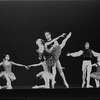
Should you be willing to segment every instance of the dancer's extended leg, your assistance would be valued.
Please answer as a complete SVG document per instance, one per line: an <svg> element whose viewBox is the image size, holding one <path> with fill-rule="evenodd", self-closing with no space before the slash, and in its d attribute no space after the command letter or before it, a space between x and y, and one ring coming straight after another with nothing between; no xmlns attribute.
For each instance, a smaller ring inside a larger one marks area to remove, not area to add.
<svg viewBox="0 0 100 100"><path fill-rule="evenodd" d="M58 70L63 80L66 87L69 88L69 86L66 80L64 73L62 69L61 64L59 60L57 60L57 64L56 62Z"/></svg>

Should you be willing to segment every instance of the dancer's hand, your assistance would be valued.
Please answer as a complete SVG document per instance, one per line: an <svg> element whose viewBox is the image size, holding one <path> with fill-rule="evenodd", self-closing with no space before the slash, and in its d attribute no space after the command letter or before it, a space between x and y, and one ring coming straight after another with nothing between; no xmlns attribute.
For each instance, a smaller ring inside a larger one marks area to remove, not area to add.
<svg viewBox="0 0 100 100"><path fill-rule="evenodd" d="M30 65L26 66L28 67L28 69L32 66Z"/></svg>
<svg viewBox="0 0 100 100"><path fill-rule="evenodd" d="M39 77L39 74L37 74L36 77Z"/></svg>
<svg viewBox="0 0 100 100"><path fill-rule="evenodd" d="M71 31L67 36L67 38L70 38L72 34Z"/></svg>
<svg viewBox="0 0 100 100"><path fill-rule="evenodd" d="M68 57L71 56L71 53L68 52L67 55Z"/></svg>
<svg viewBox="0 0 100 100"><path fill-rule="evenodd" d="M28 70L29 69L28 66L26 66L24 67Z"/></svg>
<svg viewBox="0 0 100 100"><path fill-rule="evenodd" d="M65 69L65 67L62 67L60 68Z"/></svg>
<svg viewBox="0 0 100 100"><path fill-rule="evenodd" d="M67 34L65 33L64 33L60 36L63 37Z"/></svg>
<svg viewBox="0 0 100 100"><path fill-rule="evenodd" d="M43 57L38 57L39 60L43 59L41 58Z"/></svg>

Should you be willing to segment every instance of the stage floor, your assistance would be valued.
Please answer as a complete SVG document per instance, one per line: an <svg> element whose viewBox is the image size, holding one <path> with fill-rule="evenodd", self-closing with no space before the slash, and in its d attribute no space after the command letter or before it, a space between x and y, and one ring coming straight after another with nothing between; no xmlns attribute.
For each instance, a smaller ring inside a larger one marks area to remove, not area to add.
<svg viewBox="0 0 100 100"><path fill-rule="evenodd" d="M98 88L82 88L78 86L75 86L68 88L58 85L60 86L56 86L55 89L32 89L32 86L14 86L13 89L9 90L3 89L0 90L0 99L3 98L3 99L5 98L9 99L8 98L10 99L15 98L19 99L19 98L23 99L22 98L30 99L28 98L32 99L30 98L39 99L46 99L44 100L49 99L49 100L52 99L50 100L55 99L57 100L62 99L60 100L64 99L68 99L66 100L71 99L69 100L74 99L79 99L77 100L83 99L81 100L88 98L90 100L90 99L94 100L92 99L96 100L97 97L97 99L100 98L100 89Z"/></svg>
<svg viewBox="0 0 100 100"><path fill-rule="evenodd" d="M83 87L79 86L71 86L68 88L64 86L60 85L57 85L57 87L56 85L54 89L75 89L73 88L77 89L81 89ZM32 87L34 86L13 86L13 89L33 89ZM35 89L44 89L46 88L33 88ZM90 87L93 88L97 88L95 87ZM53 88L48 88L51 89ZM84 88L86 88L85 86Z"/></svg>

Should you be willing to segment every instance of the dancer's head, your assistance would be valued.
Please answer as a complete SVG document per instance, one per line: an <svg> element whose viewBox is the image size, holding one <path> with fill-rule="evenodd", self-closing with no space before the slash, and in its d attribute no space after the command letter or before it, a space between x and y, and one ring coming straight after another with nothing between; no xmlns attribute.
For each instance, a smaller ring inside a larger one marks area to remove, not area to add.
<svg viewBox="0 0 100 100"><path fill-rule="evenodd" d="M10 56L7 54L6 53L5 58L6 60L10 60Z"/></svg>
<svg viewBox="0 0 100 100"><path fill-rule="evenodd" d="M42 45L44 45L44 41L43 40L39 38L39 39L36 40L36 44L40 47Z"/></svg>
<svg viewBox="0 0 100 100"><path fill-rule="evenodd" d="M84 45L86 49L89 49L90 45L89 42L85 42L85 45Z"/></svg>
<svg viewBox="0 0 100 100"><path fill-rule="evenodd" d="M45 32L45 37L47 40L48 41L52 40L51 39L51 33L49 32Z"/></svg>

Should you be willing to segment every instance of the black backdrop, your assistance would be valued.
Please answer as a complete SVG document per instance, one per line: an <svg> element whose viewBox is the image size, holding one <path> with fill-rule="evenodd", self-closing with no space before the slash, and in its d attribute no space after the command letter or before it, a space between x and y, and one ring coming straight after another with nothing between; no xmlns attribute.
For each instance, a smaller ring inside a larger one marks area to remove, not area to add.
<svg viewBox="0 0 100 100"><path fill-rule="evenodd" d="M82 61L82 57L72 58L73 57L68 57L66 56L67 52L74 52L80 50L84 48L84 42L89 40L91 48L95 51L100 52L99 39L99 30L100 24L99 26L100 10L99 12L100 7L100 3L96 1L36 1L38 2L34 1L27 2L23 1L18 2L14 1L13 2L9 1L10 2L0 2L0 60L1 62L4 56L3 55L7 53L11 56L11 60L17 63L21 63L27 65L41 62L38 59L38 55L36 52L37 47L35 43L36 39L39 38L45 39L44 36L44 32L46 31L50 31L52 35L52 38L54 38L65 32L68 34L71 30L72 36L68 41L65 47L63 48L62 53L60 59L62 66L66 68L64 71L65 75L70 87L81 87L82 79L81 81L82 75L81 69ZM31 68L27 71L24 67L13 66L13 71L15 74L17 78L17 80L13 82L12 83L13 86L33 86L37 84L44 84L42 79L38 78L36 78L36 74L42 70L42 66L35 68ZM64 87L63 81L59 74L57 72L56 82L57 80L56 87ZM94 80L92 78L91 81L91 85L95 86ZM1 79L0 84L5 84L5 80ZM93 57L92 62L96 62L96 58ZM0 66L0 71L2 71L4 67ZM60 42L63 40L61 39L58 41ZM95 70L94 67L92 71Z"/></svg>

